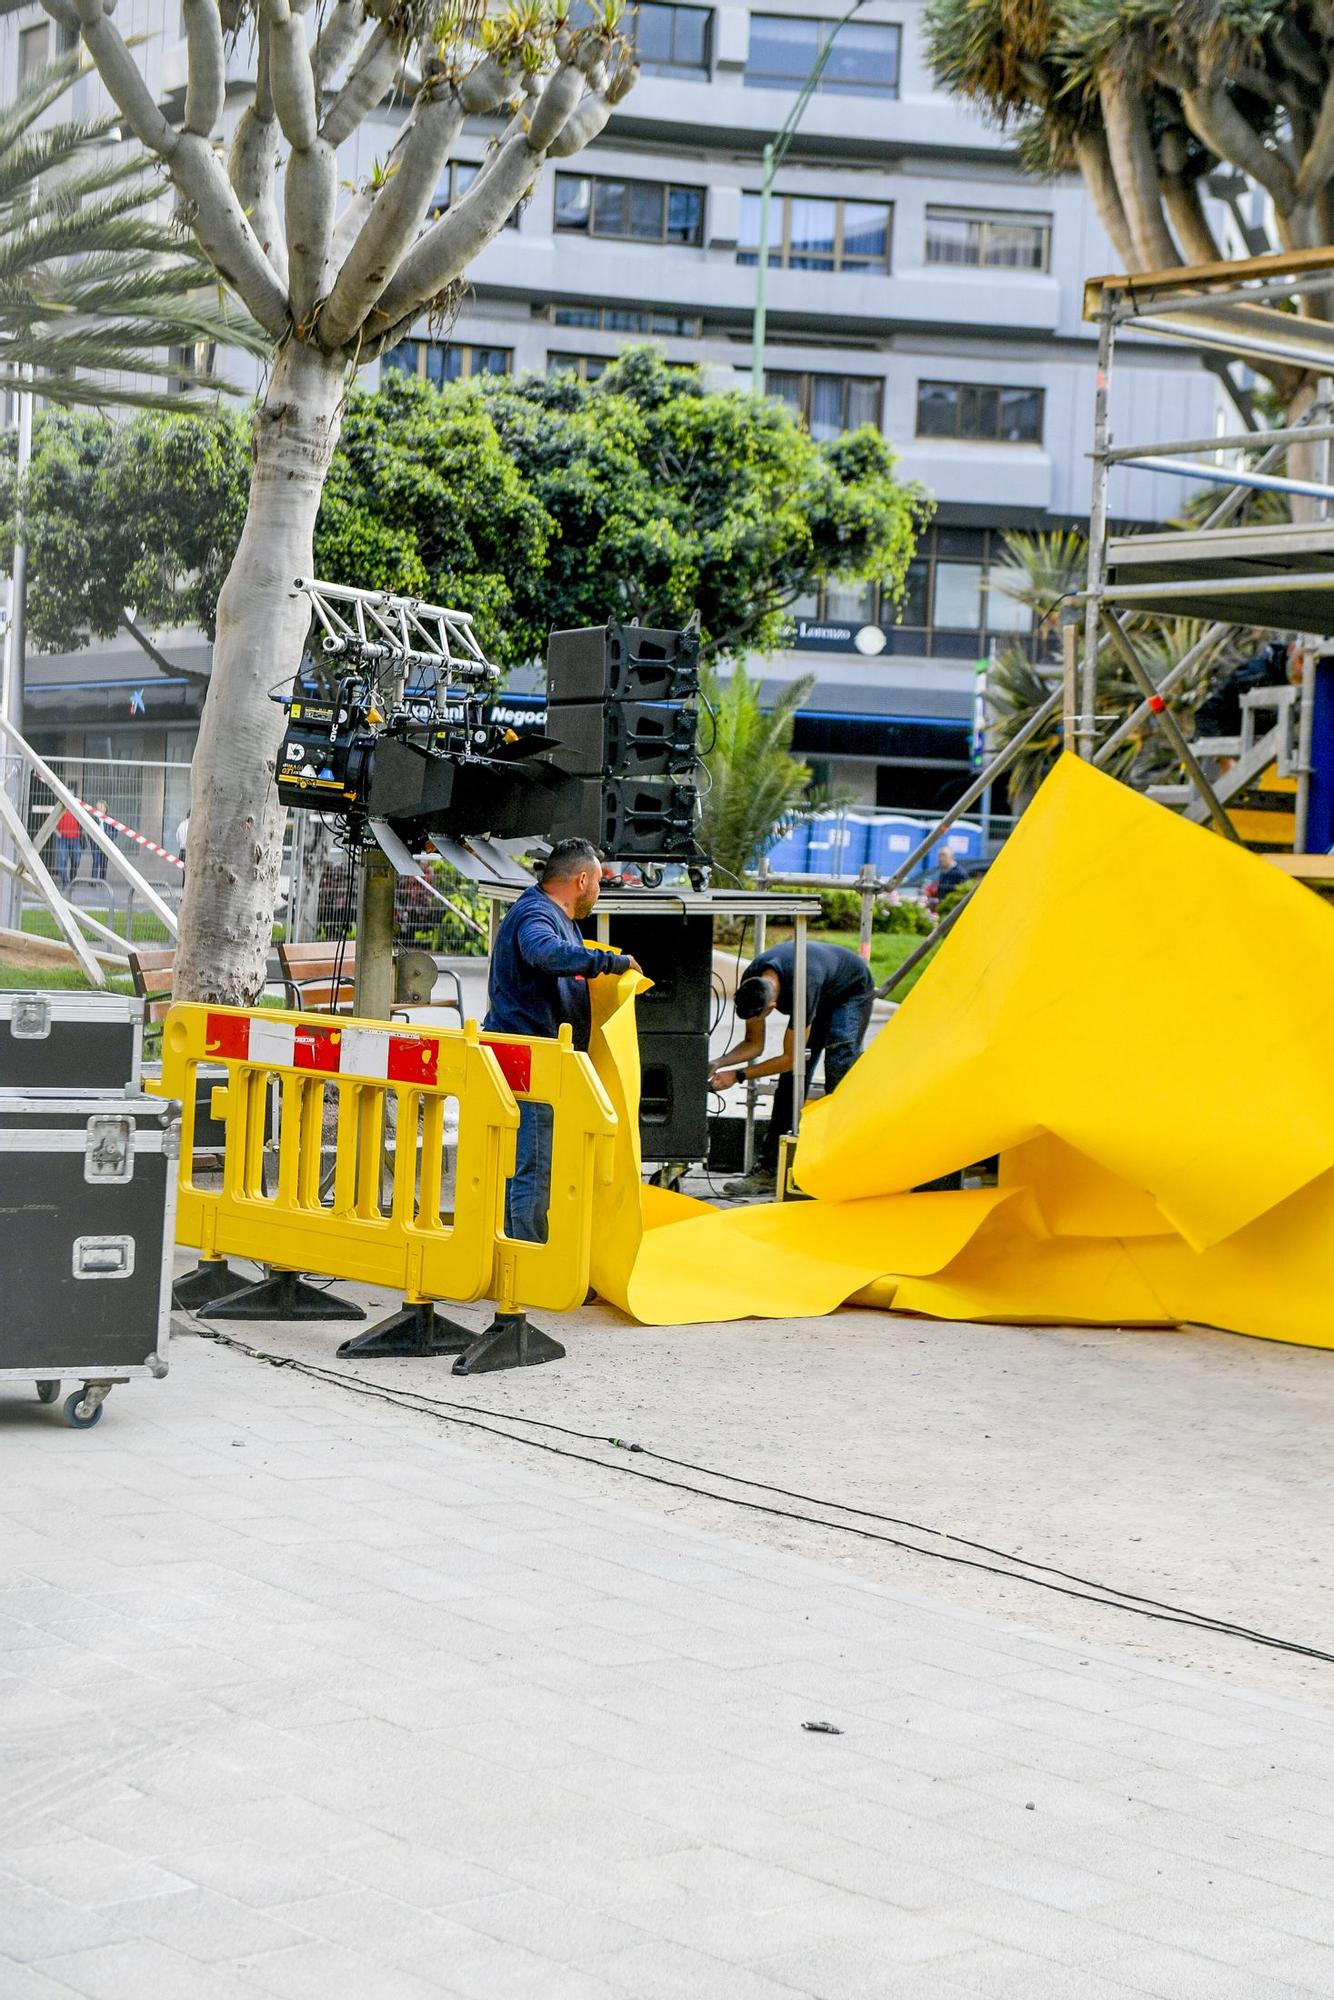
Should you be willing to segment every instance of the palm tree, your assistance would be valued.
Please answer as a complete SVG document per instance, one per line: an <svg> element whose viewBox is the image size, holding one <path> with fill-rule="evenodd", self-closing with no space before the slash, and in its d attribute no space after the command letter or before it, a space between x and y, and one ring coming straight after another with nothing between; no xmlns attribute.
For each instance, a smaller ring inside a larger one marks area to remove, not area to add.
<svg viewBox="0 0 1334 2000"><path fill-rule="evenodd" d="M795 715L815 687L813 676L787 685L767 711L760 703L760 684L739 668L723 683L708 669L701 670L701 681L708 712L700 730L712 728L712 740L700 749L709 784L703 800L699 839L720 872L741 882L771 843L780 824L803 811L810 770L790 754Z"/></svg>
<svg viewBox="0 0 1334 2000"><path fill-rule="evenodd" d="M1077 531L1041 534L1006 533L1004 540L1008 560L1003 570L993 572L992 583L1030 609L1038 640L1052 640L1061 601L1085 586L1087 543ZM1000 653L988 679L990 749L997 753L1018 733L1050 695L1061 671L1055 658L1035 662L1023 647L1013 644ZM1156 684L1197 641L1205 628L1198 621L1129 618L1124 621L1140 658ZM1108 770L1140 788L1178 775L1178 763L1151 717L1115 753ZM1007 776L1013 810L1022 811L1065 746L1059 715L1017 754ZM1242 634L1219 641L1172 697L1174 710L1192 712L1217 674L1233 666L1251 650L1250 635ZM1116 723L1140 704L1140 688L1110 648L1099 658L1097 712L1105 726Z"/></svg>
<svg viewBox="0 0 1334 2000"><path fill-rule="evenodd" d="M206 361L182 366L171 350L206 356L223 343L262 353L268 345L247 315L221 301L216 276L172 224L153 213L162 191L147 154L119 146L112 119L41 121L86 71L77 49L36 73L0 111L0 389L33 392L49 402L180 408L181 392L144 386L142 380L169 376L202 390L224 389ZM140 377L140 385L119 385L106 378L124 374Z"/></svg>

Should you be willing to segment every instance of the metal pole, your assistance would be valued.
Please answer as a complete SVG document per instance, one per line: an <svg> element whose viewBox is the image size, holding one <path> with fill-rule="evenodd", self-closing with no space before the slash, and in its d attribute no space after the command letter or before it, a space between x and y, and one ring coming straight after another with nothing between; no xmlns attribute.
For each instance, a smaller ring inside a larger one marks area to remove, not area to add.
<svg viewBox="0 0 1334 2000"><path fill-rule="evenodd" d="M1163 678L1155 690L1158 697L1164 698L1173 692L1194 668L1225 635L1234 629L1231 625L1219 622L1208 627L1201 637ZM1151 714L1150 702L1145 698L1117 727L1098 749L1093 759L1095 766L1104 767L1114 753Z"/></svg>
<svg viewBox="0 0 1334 2000"><path fill-rule="evenodd" d="M764 394L764 354L767 301L767 271L771 198L775 166L774 144L766 141L763 152L758 235L758 261L756 291L753 315L751 393L758 398Z"/></svg>
<svg viewBox="0 0 1334 2000"><path fill-rule="evenodd" d="M1073 750L1076 745L1076 732L1078 713L1078 672L1076 615L1071 607L1067 606L1062 609L1060 628L1062 663L1062 729L1063 745L1066 750Z"/></svg>
<svg viewBox="0 0 1334 2000"><path fill-rule="evenodd" d="M1187 460L1145 455L1122 460L1128 468L1172 475L1201 483L1310 497L1327 504L1334 495L1328 486L1315 482L1264 473L1256 470L1197 465Z"/></svg>
<svg viewBox="0 0 1334 2000"><path fill-rule="evenodd" d="M1297 786L1295 803L1293 852L1297 854L1309 853L1310 794L1312 770L1311 756L1312 750L1316 672L1316 649L1314 643L1309 643L1302 648L1304 662L1302 676L1298 722L1297 767Z"/></svg>
<svg viewBox="0 0 1334 2000"><path fill-rule="evenodd" d="M305 814L298 812L289 815L291 838L286 934L288 942L300 942L300 913L304 898Z"/></svg>
<svg viewBox="0 0 1334 2000"><path fill-rule="evenodd" d="M960 900L937 924L931 933L892 972L877 990L877 997L885 999L920 962L930 954L954 926L975 893L976 884L961 896Z"/></svg>
<svg viewBox="0 0 1334 2000"><path fill-rule="evenodd" d="M935 824L931 831L881 884L886 892L900 885L955 821L977 801L990 784L1006 770L1020 751L1059 712L1064 692L1059 687L1044 702Z"/></svg>
<svg viewBox="0 0 1334 2000"><path fill-rule="evenodd" d="M1253 449L1261 445L1268 447L1293 443L1327 441L1334 433L1334 425L1327 423L1299 424L1250 432L1215 435L1209 437L1166 441L1160 443L1118 446L1109 450L1107 454L1109 464L1127 463L1143 455L1208 453L1236 449ZM1224 483L1232 475L1232 468L1216 467Z"/></svg>
<svg viewBox="0 0 1334 2000"><path fill-rule="evenodd" d="M757 286L752 325L752 395L762 395L764 388L763 350L765 338L769 209L774 175L784 158L809 101L817 87L839 31L868 0L853 0L853 4L832 26L827 40L775 138L764 145L760 198Z"/></svg>
<svg viewBox="0 0 1334 2000"><path fill-rule="evenodd" d="M1113 644L1144 694L1148 709L1164 732L1204 802L1219 832L1225 837L1240 845L1239 836L1224 808L1215 794L1171 711L1126 636L1113 611L1104 606L1102 616Z"/></svg>
<svg viewBox="0 0 1334 2000"><path fill-rule="evenodd" d="M1110 467L1106 455L1112 443L1109 413L1109 378L1113 349L1115 294L1107 293L1100 307L1095 393L1093 465L1090 516L1082 687L1074 747L1080 756L1091 759L1096 745L1097 671L1101 601L1106 582L1107 500Z"/></svg>
<svg viewBox="0 0 1334 2000"><path fill-rule="evenodd" d="M871 956L874 900L876 892L876 872L874 864L862 864L859 873L860 915L859 932L859 954L868 964Z"/></svg>
<svg viewBox="0 0 1334 2000"><path fill-rule="evenodd" d="M390 1018L394 994L394 910L397 875L389 859L376 843L363 850L358 888L356 949L354 991L354 1013L361 1018L384 1021Z"/></svg>
<svg viewBox="0 0 1334 2000"><path fill-rule="evenodd" d="M797 1136L800 1127L806 1080L807 993L806 988L807 966L807 920L805 915L798 913L795 918L793 992L791 1027L793 1038L793 1063L792 1136Z"/></svg>
<svg viewBox="0 0 1334 2000"><path fill-rule="evenodd" d="M15 546L10 580L9 613L5 632L3 689L0 693L0 712L21 737L23 731L26 669L26 546L23 530L20 484L31 460L33 394L26 391L18 394L15 530ZM16 930L22 927L23 884L20 875L9 876L4 893L6 922ZM22 763L18 767L18 797L16 803L22 811L26 788Z"/></svg>

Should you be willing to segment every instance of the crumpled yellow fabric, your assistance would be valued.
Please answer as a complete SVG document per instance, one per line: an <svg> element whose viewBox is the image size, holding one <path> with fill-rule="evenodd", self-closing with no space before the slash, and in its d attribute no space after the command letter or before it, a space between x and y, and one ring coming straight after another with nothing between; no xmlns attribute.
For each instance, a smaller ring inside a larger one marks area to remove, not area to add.
<svg viewBox="0 0 1334 2000"><path fill-rule="evenodd" d="M1067 756L1050 776L924 976L836 1093L810 1105L803 1120L795 1173L809 1201L726 1210L640 1186L635 976L594 981L594 1062L621 1115L616 1176L595 1228L592 1281L597 1291L642 1321L660 1324L822 1314L849 1299L949 1318L1138 1324L1196 1321L1283 1340L1334 1346L1334 909L1268 864ZM979 1192L912 1194L913 1186L998 1153L1000 1186Z"/></svg>

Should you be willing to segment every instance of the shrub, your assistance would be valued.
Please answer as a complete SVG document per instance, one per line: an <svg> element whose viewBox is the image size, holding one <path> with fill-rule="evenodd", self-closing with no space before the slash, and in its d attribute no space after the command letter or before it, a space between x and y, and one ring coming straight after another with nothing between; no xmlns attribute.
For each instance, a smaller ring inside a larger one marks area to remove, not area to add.
<svg viewBox="0 0 1334 2000"><path fill-rule="evenodd" d="M873 911L872 923L873 933L927 935L933 927L932 920L924 906L911 900L897 903L877 903Z"/></svg>

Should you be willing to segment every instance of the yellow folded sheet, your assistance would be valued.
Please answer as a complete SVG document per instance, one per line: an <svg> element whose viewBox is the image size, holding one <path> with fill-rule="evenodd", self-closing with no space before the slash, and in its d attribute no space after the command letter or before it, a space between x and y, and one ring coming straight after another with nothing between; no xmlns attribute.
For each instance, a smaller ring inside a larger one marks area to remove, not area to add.
<svg viewBox="0 0 1334 2000"><path fill-rule="evenodd" d="M594 1235L593 1285L639 1320L662 1324L820 1314L851 1298L949 1318L1141 1324L1199 1320L1267 1337L1334 1346L1334 912L1306 889L1244 851L1067 756L1057 766L916 988L834 1095L811 1104L803 1120L795 1173L812 1201L723 1210L641 1186L637 1133L639 1074L633 1011L636 975L594 981L594 1062L621 1115L615 1180ZM999 1154L1000 1187L977 1192L912 1194L915 1185Z"/></svg>

